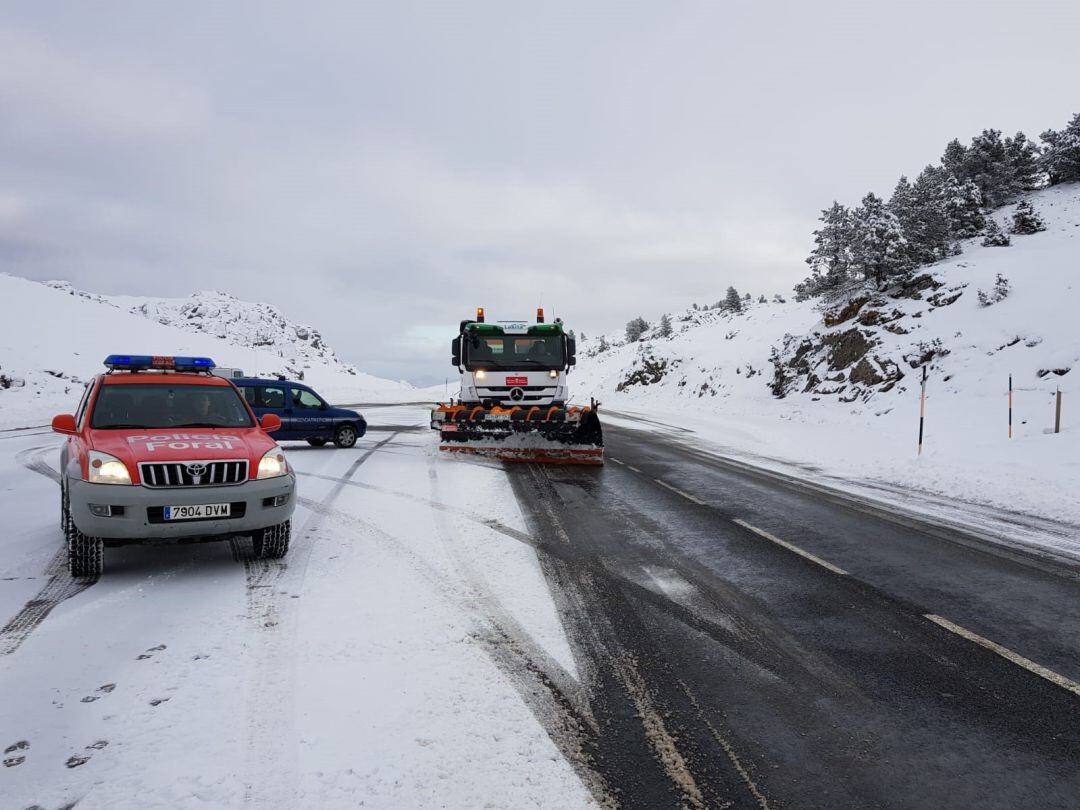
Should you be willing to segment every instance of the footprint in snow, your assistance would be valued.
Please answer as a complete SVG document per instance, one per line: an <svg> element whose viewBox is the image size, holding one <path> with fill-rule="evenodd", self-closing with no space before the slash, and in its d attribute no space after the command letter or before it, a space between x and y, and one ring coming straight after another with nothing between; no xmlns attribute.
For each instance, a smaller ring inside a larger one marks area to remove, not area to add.
<svg viewBox="0 0 1080 810"><path fill-rule="evenodd" d="M170 700L170 697L160 698L151 700L150 703L151 706L155 707L161 704Z"/></svg>
<svg viewBox="0 0 1080 810"><path fill-rule="evenodd" d="M97 691L102 694L91 695L82 698L80 702L87 703L93 702L101 698L103 694L107 694L112 692L116 688L116 684L110 683L99 687Z"/></svg>
<svg viewBox="0 0 1080 810"><path fill-rule="evenodd" d="M163 644L159 645L148 649L147 652L154 652L163 651L167 649L167 645Z"/></svg>
<svg viewBox="0 0 1080 810"><path fill-rule="evenodd" d="M89 761L90 757L89 755L85 756L72 755L66 762L65 764L67 768L74 768L82 765Z"/></svg>
<svg viewBox="0 0 1080 810"><path fill-rule="evenodd" d="M103 749L108 746L109 742L106 740L99 740L87 746L86 745L86 750L99 750Z"/></svg>

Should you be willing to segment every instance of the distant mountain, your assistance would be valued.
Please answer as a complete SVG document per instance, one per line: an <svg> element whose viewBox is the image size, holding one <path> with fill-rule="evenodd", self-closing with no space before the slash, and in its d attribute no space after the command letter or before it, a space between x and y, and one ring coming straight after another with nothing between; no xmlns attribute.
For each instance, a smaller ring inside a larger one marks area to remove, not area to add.
<svg viewBox="0 0 1080 810"><path fill-rule="evenodd" d="M159 299L107 296L75 289L66 282L39 283L0 273L0 428L47 423L55 413L74 410L84 383L102 369L102 360L110 353L210 356L221 366L239 368L251 376L281 375L310 383L331 401L345 403L423 399L411 385L371 376L340 360L314 327L294 323L272 304L244 302L223 293L199 292L187 299Z"/></svg>

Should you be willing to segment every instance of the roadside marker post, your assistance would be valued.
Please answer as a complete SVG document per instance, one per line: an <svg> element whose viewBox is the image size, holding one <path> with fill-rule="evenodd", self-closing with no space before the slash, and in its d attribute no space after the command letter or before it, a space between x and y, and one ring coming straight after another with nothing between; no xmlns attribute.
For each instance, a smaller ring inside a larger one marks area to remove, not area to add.
<svg viewBox="0 0 1080 810"><path fill-rule="evenodd" d="M1060 387L1058 387L1056 393L1055 422L1055 434L1060 433L1061 431L1062 397L1062 393Z"/></svg>
<svg viewBox="0 0 1080 810"><path fill-rule="evenodd" d="M919 430L917 455L921 457L923 445L925 412L925 403L927 370L925 364L922 369L922 375L920 399L920 407Z"/></svg>
<svg viewBox="0 0 1080 810"><path fill-rule="evenodd" d="M1009 375L1008 394L1008 438L1011 439L1013 435L1013 379L1011 374Z"/></svg>

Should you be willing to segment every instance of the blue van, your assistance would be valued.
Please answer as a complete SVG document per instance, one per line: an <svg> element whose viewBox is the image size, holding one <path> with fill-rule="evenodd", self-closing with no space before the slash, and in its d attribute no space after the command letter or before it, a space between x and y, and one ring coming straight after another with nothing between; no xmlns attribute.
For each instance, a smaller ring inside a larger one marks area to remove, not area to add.
<svg viewBox="0 0 1080 810"><path fill-rule="evenodd" d="M231 380L239 389L258 417L271 413L277 415L282 420L282 427L272 435L277 440L306 440L311 446L320 447L332 440L338 448L350 448L366 433L367 425L365 418L356 411L332 407L312 389L301 383L280 379L237 378Z"/></svg>

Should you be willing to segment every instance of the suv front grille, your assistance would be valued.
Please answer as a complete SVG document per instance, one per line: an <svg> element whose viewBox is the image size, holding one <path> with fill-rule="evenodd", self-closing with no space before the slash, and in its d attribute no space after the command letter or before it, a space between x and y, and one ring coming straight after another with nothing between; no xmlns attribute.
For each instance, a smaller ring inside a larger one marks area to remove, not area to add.
<svg viewBox="0 0 1080 810"><path fill-rule="evenodd" d="M248 460L237 460L236 461L178 462L144 462L139 465L141 478L143 486L154 488L165 488L234 485L246 482L248 478Z"/></svg>

